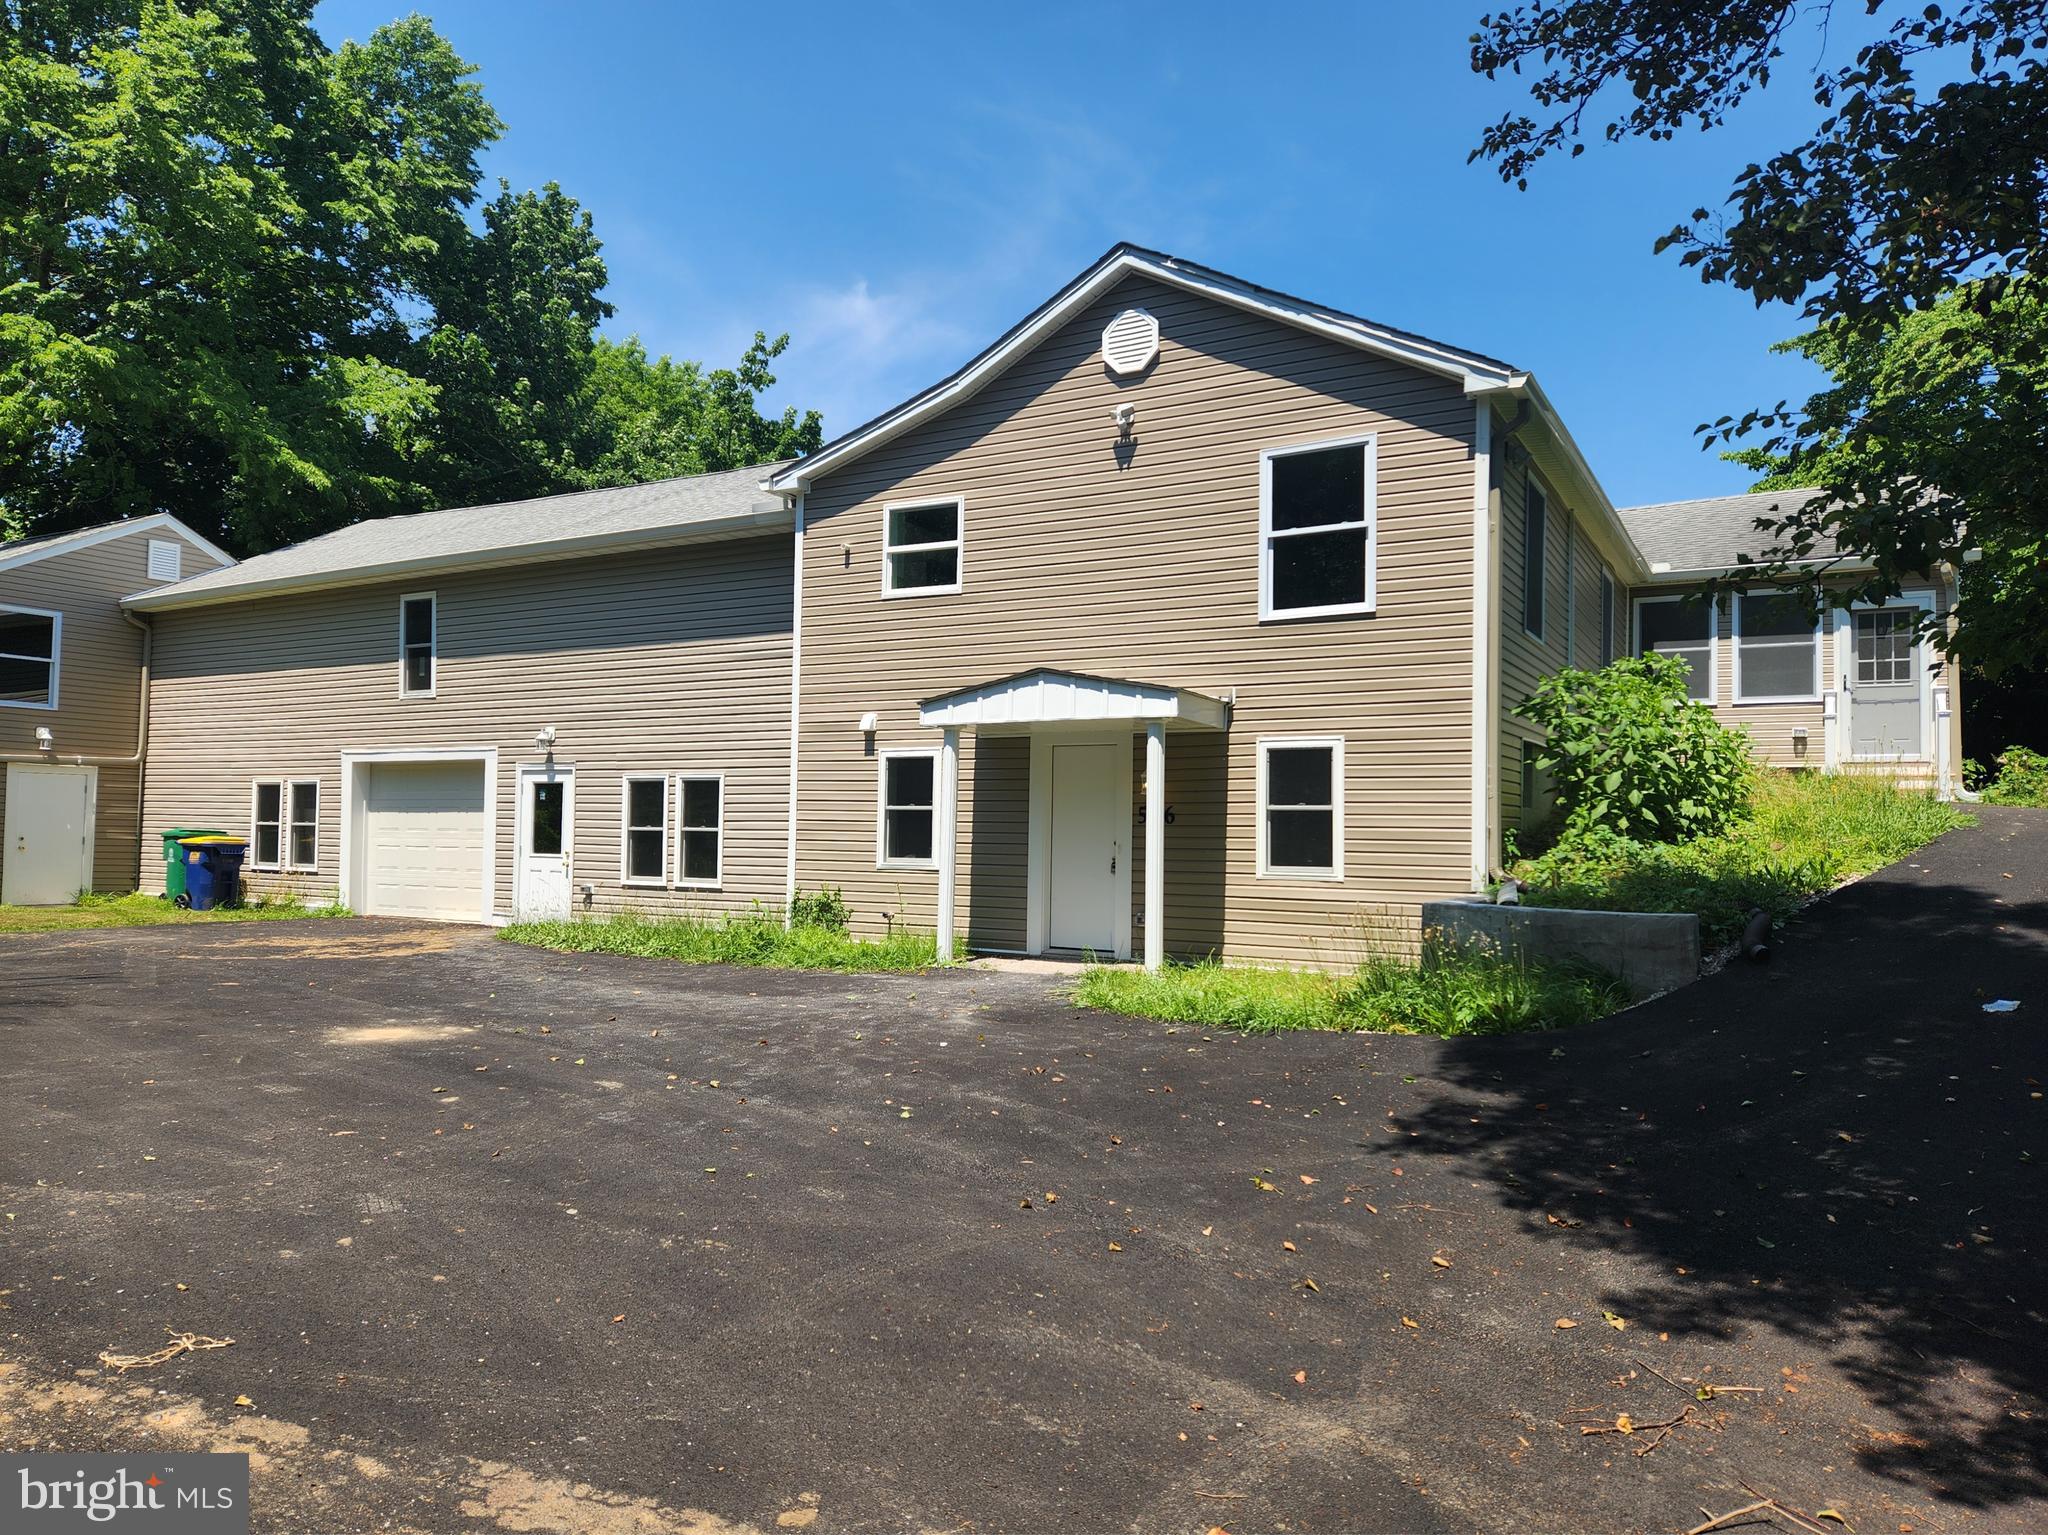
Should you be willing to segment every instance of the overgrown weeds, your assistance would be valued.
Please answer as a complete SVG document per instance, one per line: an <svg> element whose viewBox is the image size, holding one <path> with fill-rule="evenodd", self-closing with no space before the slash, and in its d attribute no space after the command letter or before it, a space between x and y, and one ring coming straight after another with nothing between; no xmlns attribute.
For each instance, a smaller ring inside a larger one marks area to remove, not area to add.
<svg viewBox="0 0 2048 1535"><path fill-rule="evenodd" d="M509 941L570 952L605 953L697 963L865 973L924 970L938 962L935 934L900 930L878 939L853 938L841 927L814 921L785 927L779 914L758 906L750 911L720 915L651 915L629 912L598 918L516 923L499 931Z"/></svg>
<svg viewBox="0 0 2048 1535"><path fill-rule="evenodd" d="M66 906L0 906L0 932L39 932L169 924L220 923L345 917L353 914L347 906L337 903L310 905L293 896L257 897L237 906L201 912L182 909L163 897L134 893L120 895L85 893Z"/></svg>

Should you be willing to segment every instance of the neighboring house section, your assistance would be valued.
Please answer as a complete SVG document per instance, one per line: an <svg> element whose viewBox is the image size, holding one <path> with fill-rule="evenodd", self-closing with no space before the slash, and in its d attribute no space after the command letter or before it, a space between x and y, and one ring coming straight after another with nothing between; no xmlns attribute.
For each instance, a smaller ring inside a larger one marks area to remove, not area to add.
<svg viewBox="0 0 2048 1535"><path fill-rule="evenodd" d="M1817 612L1807 598L1759 583L1709 601L1698 595L1703 581L1735 569L1771 546L1775 536L1760 527L1793 511L1815 492L1786 490L1626 508L1620 516L1649 565L1649 581L1635 589L1629 640L1631 654L1656 649L1680 655L1694 665L1694 696L1711 704L1722 722L1748 730L1760 758L1782 768L1888 772L1946 793L1952 791L1961 754L1958 670L1919 627L1927 611L1946 621L1955 598L1956 572L1944 569L1903 583L1900 595L1883 603L1854 603ZM1868 569L1864 561L1824 544L1805 563L1831 591Z"/></svg>
<svg viewBox="0 0 2048 1535"><path fill-rule="evenodd" d="M229 556L172 517L154 516L0 545L0 828L0 902L55 905L86 891L119 892L135 889L138 876L138 793L147 627L122 613L121 599L231 564Z"/></svg>
<svg viewBox="0 0 2048 1535"><path fill-rule="evenodd" d="M788 509L757 490L769 466L696 479L361 524L136 602L156 625L158 658L146 790L148 824L214 824L249 836L248 888L344 901L360 912L476 921L621 909L720 910L781 901L784 882L792 581Z"/></svg>

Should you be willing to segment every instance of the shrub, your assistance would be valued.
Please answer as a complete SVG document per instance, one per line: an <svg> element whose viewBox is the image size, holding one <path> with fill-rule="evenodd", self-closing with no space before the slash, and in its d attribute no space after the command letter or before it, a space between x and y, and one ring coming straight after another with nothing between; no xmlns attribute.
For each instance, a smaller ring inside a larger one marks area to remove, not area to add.
<svg viewBox="0 0 2048 1535"><path fill-rule="evenodd" d="M1620 659L1594 672L1568 668L1544 679L1518 712L1547 730L1548 745L1536 765L1552 776L1566 834L1613 833L1643 842L1677 842L1718 831L1740 814L1756 773L1745 733L1720 725L1707 705L1686 699L1686 664L1671 656Z"/></svg>
<svg viewBox="0 0 2048 1535"><path fill-rule="evenodd" d="M1981 786L1981 797L1987 803L2048 808L2048 756L2023 746L2013 746L1994 757L1995 770Z"/></svg>
<svg viewBox="0 0 2048 1535"><path fill-rule="evenodd" d="M851 914L840 888L833 886L823 886L814 894L806 894L799 890L789 901L790 927L819 930L843 934L849 931Z"/></svg>

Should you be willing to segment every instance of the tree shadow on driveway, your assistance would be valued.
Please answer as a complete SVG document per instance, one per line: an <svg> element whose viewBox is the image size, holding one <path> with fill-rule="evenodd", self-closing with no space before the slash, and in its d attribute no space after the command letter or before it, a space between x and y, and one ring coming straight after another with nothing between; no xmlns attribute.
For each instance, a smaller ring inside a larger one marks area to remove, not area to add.
<svg viewBox="0 0 2048 1535"><path fill-rule="evenodd" d="M1983 822L1814 907L1766 968L1740 965L1585 1030L1449 1043L1439 1069L1457 1089L1431 1103L1388 1156L1428 1151L1454 1157L1544 1240L1595 1245L1664 1277L1614 1290L1603 1303L1635 1325L1754 1353L1757 1370L1784 1359L1788 1342L1819 1352L1873 1409L1851 1438L1864 1469L1959 1507L1986 1509L2048 1495L2048 1297L2039 1277L2048 1049L2048 814L1987 811ZM1774 1369L1744 1378L1780 1392L1787 1383ZM2020 999L2017 1013L1985 1014L1984 1000Z"/></svg>

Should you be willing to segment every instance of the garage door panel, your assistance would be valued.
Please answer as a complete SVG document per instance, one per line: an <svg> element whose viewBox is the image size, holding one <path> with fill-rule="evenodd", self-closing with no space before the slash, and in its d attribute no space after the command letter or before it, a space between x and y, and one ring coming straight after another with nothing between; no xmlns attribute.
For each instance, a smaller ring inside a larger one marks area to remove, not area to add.
<svg viewBox="0 0 2048 1535"><path fill-rule="evenodd" d="M364 809L364 907L365 913L475 921L481 915L485 836L484 769L482 763L436 763L428 764L378 764L370 769Z"/></svg>

